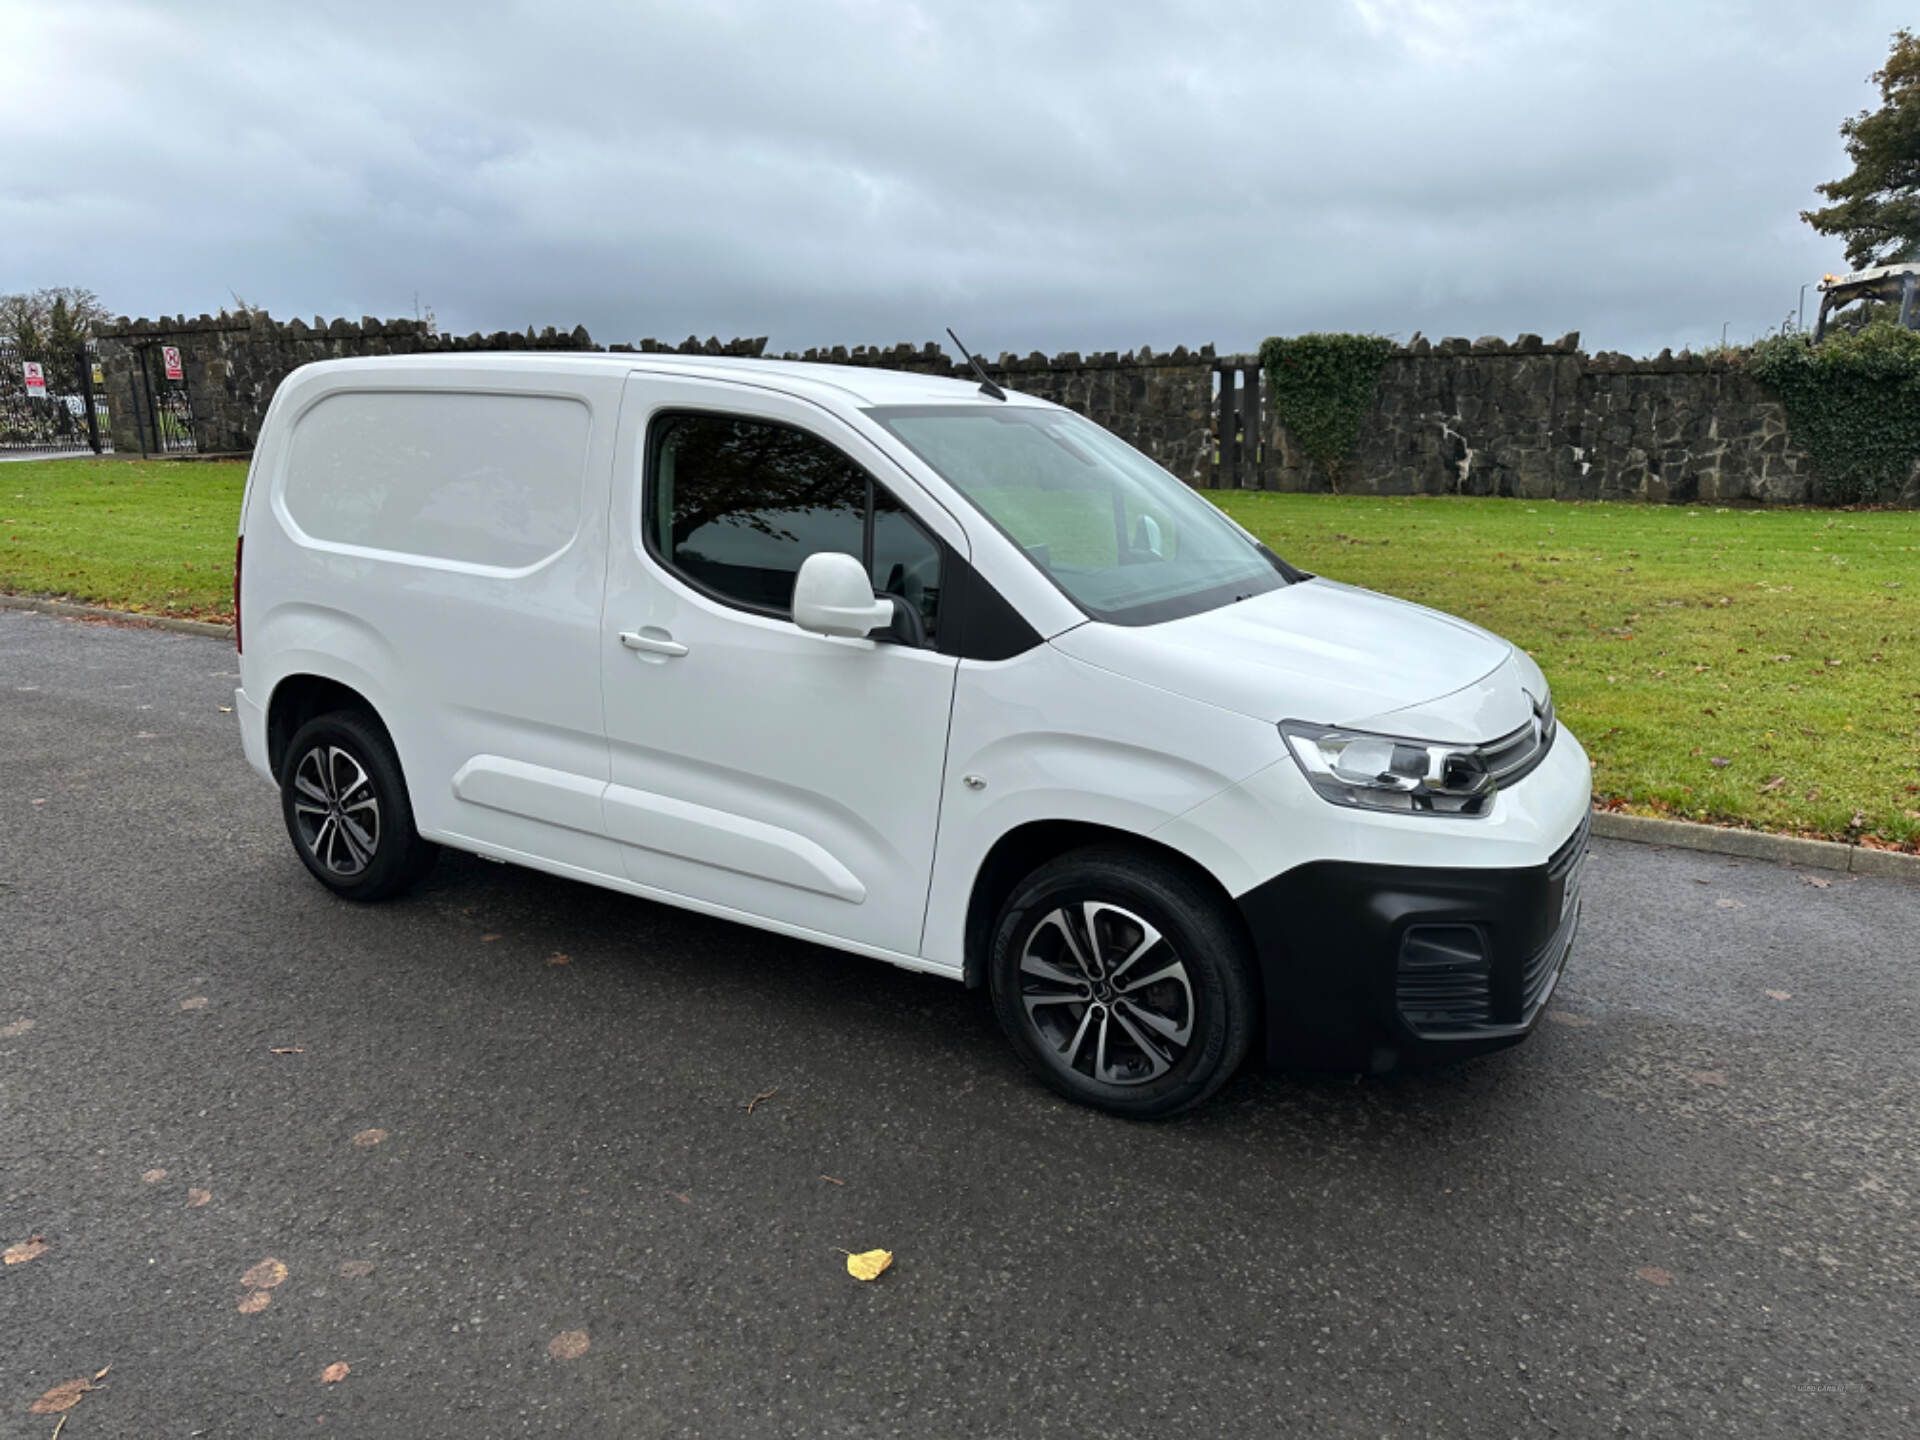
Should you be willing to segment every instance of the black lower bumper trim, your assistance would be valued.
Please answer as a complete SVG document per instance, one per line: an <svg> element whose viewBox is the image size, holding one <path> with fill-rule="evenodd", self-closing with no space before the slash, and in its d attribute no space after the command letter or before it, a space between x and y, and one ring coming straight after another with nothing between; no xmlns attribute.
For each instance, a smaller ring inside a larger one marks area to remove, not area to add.
<svg viewBox="0 0 1920 1440"><path fill-rule="evenodd" d="M1298 867L1242 895L1239 902L1258 956L1265 997L1267 1058L1271 1064L1319 1069L1376 1071L1473 1055L1515 1044L1539 1021L1572 947L1579 919L1579 881L1590 821L1584 821L1546 864L1526 868L1463 869L1320 861Z"/></svg>

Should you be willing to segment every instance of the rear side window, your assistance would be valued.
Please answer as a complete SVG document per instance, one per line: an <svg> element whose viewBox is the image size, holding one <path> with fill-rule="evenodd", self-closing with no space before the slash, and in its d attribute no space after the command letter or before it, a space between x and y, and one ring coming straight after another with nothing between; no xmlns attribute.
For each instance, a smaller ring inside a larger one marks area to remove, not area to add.
<svg viewBox="0 0 1920 1440"><path fill-rule="evenodd" d="M655 557L714 598L764 613L787 616L799 567L810 554L839 551L862 558L877 593L904 596L918 613L929 640L937 632L941 561L939 547L890 493L849 457L817 436L783 424L707 413L668 413L654 420L645 525L648 545Z"/></svg>
<svg viewBox="0 0 1920 1440"><path fill-rule="evenodd" d="M423 557L507 568L525 568L568 545L579 525L591 415L584 403L563 397L437 392L368 391L333 394L303 414L294 430L282 494L286 509L302 532L315 539Z"/></svg>

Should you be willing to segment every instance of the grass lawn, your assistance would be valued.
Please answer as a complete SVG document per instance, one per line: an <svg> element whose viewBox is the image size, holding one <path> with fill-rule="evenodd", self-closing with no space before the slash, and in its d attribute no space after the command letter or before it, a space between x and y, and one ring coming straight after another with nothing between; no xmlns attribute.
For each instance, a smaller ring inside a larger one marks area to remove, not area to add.
<svg viewBox="0 0 1920 1440"><path fill-rule="evenodd" d="M231 619L232 563L247 466L242 463L75 459L0 463L0 591L57 596L124 609L194 618Z"/></svg>
<svg viewBox="0 0 1920 1440"><path fill-rule="evenodd" d="M1595 759L1595 792L1634 811L1913 847L1920 838L1920 513L1721 509L1435 497L1392 499L1211 492L1210 497L1287 559L1319 574L1414 600L1479 623L1525 647L1547 671L1559 711Z"/></svg>
<svg viewBox="0 0 1920 1440"><path fill-rule="evenodd" d="M1734 510L1445 498L1386 499L1214 492L1209 496L1288 559L1317 573L1418 601L1471 619L1525 646L1549 674L1561 714L1594 756L1596 792L1633 810L1913 847L1920 844L1920 513ZM149 612L229 619L233 540L246 468L239 464L74 460L0 464L0 590L56 595Z"/></svg>

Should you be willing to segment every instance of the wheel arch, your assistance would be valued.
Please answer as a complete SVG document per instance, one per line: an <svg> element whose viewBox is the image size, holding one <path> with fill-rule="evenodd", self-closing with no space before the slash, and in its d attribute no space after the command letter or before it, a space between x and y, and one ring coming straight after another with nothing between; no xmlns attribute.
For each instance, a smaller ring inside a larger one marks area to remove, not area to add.
<svg viewBox="0 0 1920 1440"><path fill-rule="evenodd" d="M397 757L391 734L377 707L359 690L335 678L301 671L284 676L275 684L267 705L266 722L267 757L272 774L278 779L292 738L304 724L318 716L338 710L358 711L374 724Z"/></svg>
<svg viewBox="0 0 1920 1440"><path fill-rule="evenodd" d="M1003 904L1022 879L1053 859L1073 851L1096 846L1128 850L1170 864L1217 901L1225 918L1241 937L1250 961L1255 953L1244 915L1223 883L1197 860L1172 846L1142 834L1094 822L1070 820L1035 820L1018 825L1000 837L990 848L978 868L969 896L965 920L963 978L968 989L983 985L993 926ZM1261 980L1255 965L1252 977L1257 991ZM1264 1014L1264 999L1255 1014Z"/></svg>

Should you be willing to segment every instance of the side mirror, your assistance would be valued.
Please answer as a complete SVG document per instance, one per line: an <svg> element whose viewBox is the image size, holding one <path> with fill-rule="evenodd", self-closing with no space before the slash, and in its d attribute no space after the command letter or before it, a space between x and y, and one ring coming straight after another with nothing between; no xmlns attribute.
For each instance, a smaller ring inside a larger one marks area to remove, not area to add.
<svg viewBox="0 0 1920 1440"><path fill-rule="evenodd" d="M792 619L801 629L833 636L861 638L894 622L894 605L888 600L877 598L865 568L857 558L842 552L819 552L806 558L796 577L792 603Z"/></svg>

